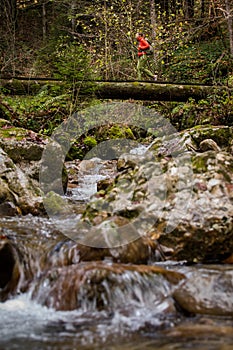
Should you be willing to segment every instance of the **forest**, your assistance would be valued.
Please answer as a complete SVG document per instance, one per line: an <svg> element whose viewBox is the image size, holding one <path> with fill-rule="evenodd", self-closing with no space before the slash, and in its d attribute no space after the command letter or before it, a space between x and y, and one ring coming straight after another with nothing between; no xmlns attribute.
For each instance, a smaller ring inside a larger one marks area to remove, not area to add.
<svg viewBox="0 0 233 350"><path fill-rule="evenodd" d="M24 107L18 108L20 101L6 94L10 91L3 85L1 91L4 95L1 115L16 120L27 121L27 126L40 132L42 123L38 121L38 108L40 118L43 113L48 113L48 109L53 120L55 109L57 122L59 122L75 111L80 102L77 92L80 88L80 81L90 80L133 81L137 79L136 69L137 59L137 43L135 37L136 32L143 32L151 41L154 51L150 61L150 68L158 74L158 80L164 82L232 86L233 82L233 4L232 0L175 0L169 1L139 0L98 0L94 1L80 0L2 0L0 7L1 28L0 55L0 64L1 78L23 76L31 80L35 77L60 79L66 83L61 86L49 86L45 83L29 103L24 99ZM162 109L163 114L176 118L187 114L204 115L198 122L206 118L206 109L210 111L212 123L219 123L219 119L232 124L232 97L227 94L210 96L198 105L191 99L184 104L162 103L155 107ZM53 123L49 125L43 121L42 132L50 133ZM27 115L34 115L33 122ZM81 103L85 102L82 96Z"/></svg>

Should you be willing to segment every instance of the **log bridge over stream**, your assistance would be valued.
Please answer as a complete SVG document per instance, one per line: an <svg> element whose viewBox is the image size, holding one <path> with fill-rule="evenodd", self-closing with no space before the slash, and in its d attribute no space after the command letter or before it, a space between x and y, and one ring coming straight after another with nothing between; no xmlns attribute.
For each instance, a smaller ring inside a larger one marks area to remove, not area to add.
<svg viewBox="0 0 233 350"><path fill-rule="evenodd" d="M232 94L233 89L232 87L217 85L206 85L191 83L177 83L157 81L158 82L148 81L110 81L84 80L76 83L77 91L78 95L86 95L91 93L98 98L103 99L113 99L126 100L130 99L135 100L162 101L186 101L190 98L197 100L204 99L208 96L215 94L221 94L225 93ZM64 82L60 80L50 78L30 77L0 77L0 87L12 94L20 95L37 93L44 85L54 85L63 84Z"/></svg>

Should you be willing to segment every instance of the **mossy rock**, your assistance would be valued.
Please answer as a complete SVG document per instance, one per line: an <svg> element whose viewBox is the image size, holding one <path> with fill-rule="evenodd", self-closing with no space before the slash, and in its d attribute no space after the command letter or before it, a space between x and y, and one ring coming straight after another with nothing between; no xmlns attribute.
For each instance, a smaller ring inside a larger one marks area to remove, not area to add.
<svg viewBox="0 0 233 350"><path fill-rule="evenodd" d="M8 120L4 119L0 119L0 128L6 127L10 127L11 125L11 124ZM1 128L0 131L2 130Z"/></svg>
<svg viewBox="0 0 233 350"><path fill-rule="evenodd" d="M58 194L52 191L51 191L47 193L43 200L46 211L49 215L55 216L67 214L72 212L72 206L71 206Z"/></svg>
<svg viewBox="0 0 233 350"><path fill-rule="evenodd" d="M209 153L205 153L198 154L193 157L192 161L193 171L196 173L203 173L207 171L207 166L208 168L207 162L209 158Z"/></svg>
<svg viewBox="0 0 233 350"><path fill-rule="evenodd" d="M44 147L43 137L37 135L37 134L22 128L12 127L9 127L0 129L0 145L3 149L14 162L18 163L22 161L40 161Z"/></svg>
<svg viewBox="0 0 233 350"><path fill-rule="evenodd" d="M66 161L71 161L77 159L78 159L82 160L85 156L86 152L87 152L85 147L82 144L78 143L75 142L71 147L66 155Z"/></svg>
<svg viewBox="0 0 233 350"><path fill-rule="evenodd" d="M26 129L10 126L6 128L1 128L0 131L0 139L7 139L12 138L18 141L20 141L24 139L28 133L28 132ZM7 123L6 120L4 125L8 124Z"/></svg>
<svg viewBox="0 0 233 350"><path fill-rule="evenodd" d="M217 144L218 146L223 147L228 147L230 144L233 138L233 127L225 126L215 126L209 125L207 126L196 126L189 130L190 135L194 141L198 144L204 140L206 139L210 139L214 140Z"/></svg>
<svg viewBox="0 0 233 350"><path fill-rule="evenodd" d="M110 139L119 139L124 138L131 139L135 139L134 135L130 127L128 127L120 125L113 125L108 131L107 133Z"/></svg>
<svg viewBox="0 0 233 350"><path fill-rule="evenodd" d="M104 141L104 140L115 139L130 139L135 140L136 138L132 129L127 125L117 124L113 124L115 125L104 125L98 128L91 130L91 136L95 138L95 139L98 143Z"/></svg>

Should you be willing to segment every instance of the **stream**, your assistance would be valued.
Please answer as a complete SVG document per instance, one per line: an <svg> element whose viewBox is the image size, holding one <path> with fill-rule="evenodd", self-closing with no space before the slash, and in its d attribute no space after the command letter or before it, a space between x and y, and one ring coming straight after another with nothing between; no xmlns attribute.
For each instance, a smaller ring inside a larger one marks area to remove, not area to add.
<svg viewBox="0 0 233 350"><path fill-rule="evenodd" d="M0 323L1 327L1 349L24 349L26 350L37 349L109 349L116 350L121 349L125 350L150 349L201 349L211 350L221 349L223 350L232 349L233 343L232 320L225 318L214 318L203 316L198 316L180 320L165 319L161 320L141 304L141 310L136 308L134 314L126 316L115 310L114 314L109 315L104 312L87 312L80 310L65 312L59 312L42 306L30 300L30 295L26 294L8 301L1 305L0 309L1 315Z"/></svg>
<svg viewBox="0 0 233 350"><path fill-rule="evenodd" d="M162 278L145 276L135 271L126 270L123 274L117 275L110 281L106 278L102 283L103 292L98 292L104 306L101 310L98 306L97 294L91 299L87 297L84 289L80 296L80 307L74 310L68 311L56 310L41 303L47 292L46 279L42 280L36 298L32 297L35 290L35 281L26 293L20 293L7 301L0 303L0 349L14 350L48 350L52 349L63 350L73 349L86 350L94 349L111 350L148 350L157 349L164 350L187 349L210 350L228 350L233 349L233 320L231 315L224 312L220 315L185 312L177 307L172 296L175 288L179 288L179 285L174 287L169 282ZM50 238L53 230L53 223L48 218L39 218L29 215L21 218L0 218L1 233L5 235L22 235L22 239L27 239L22 234L24 229L34 235L39 234L45 239ZM97 189L97 181L111 177L114 170L108 163L92 167L88 163L91 170L88 174L83 169L83 177L77 186L75 178L70 189L70 197L73 201L86 202ZM155 262L151 261L151 265L178 272L198 283L200 276L205 276L210 282L213 275L220 279L232 271L231 265L212 265L206 266L198 264L190 266L183 262L176 263L171 261L161 262ZM227 307L232 308L231 302L233 289L231 282L227 291L223 289L215 290L214 284L212 298L218 298L219 302ZM70 169L79 166L74 163L69 163ZM204 300L209 299L203 293ZM112 264L107 261L102 264Z"/></svg>

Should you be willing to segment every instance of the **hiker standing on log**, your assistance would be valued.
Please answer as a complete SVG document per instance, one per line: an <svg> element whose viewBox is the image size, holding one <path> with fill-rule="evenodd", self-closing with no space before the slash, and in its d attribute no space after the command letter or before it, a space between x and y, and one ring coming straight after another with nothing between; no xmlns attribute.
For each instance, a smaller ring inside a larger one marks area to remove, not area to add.
<svg viewBox="0 0 233 350"><path fill-rule="evenodd" d="M137 70L138 80L141 80L142 76L142 73L144 73L155 81L157 80L157 75L154 74L146 67L148 63L147 55L151 53L149 53L150 49L150 45L146 39L145 38L144 34L140 33L136 33L136 38L138 42L138 57Z"/></svg>

